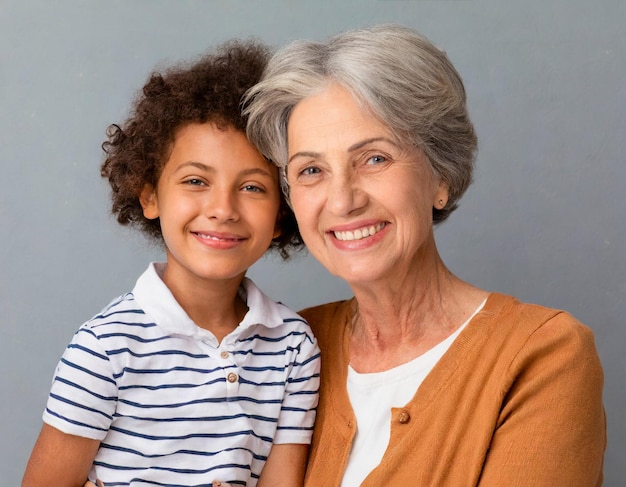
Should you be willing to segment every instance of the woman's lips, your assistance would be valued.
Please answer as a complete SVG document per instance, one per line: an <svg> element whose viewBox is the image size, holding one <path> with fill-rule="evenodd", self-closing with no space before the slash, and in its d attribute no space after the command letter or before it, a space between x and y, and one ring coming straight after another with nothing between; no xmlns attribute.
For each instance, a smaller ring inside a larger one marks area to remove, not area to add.
<svg viewBox="0 0 626 487"><path fill-rule="evenodd" d="M367 225L353 230L337 231L333 231L331 232L337 240L344 241L349 241L360 240L374 235L382 230L386 225L386 223L382 222L374 225Z"/></svg>

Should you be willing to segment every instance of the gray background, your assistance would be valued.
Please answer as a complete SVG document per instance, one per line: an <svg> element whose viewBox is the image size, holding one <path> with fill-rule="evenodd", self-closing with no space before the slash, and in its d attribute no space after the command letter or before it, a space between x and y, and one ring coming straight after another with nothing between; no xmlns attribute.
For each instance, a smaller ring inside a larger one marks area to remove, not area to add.
<svg viewBox="0 0 626 487"><path fill-rule="evenodd" d="M625 224L626 84L626 4L623 0L461 1L376 0L326 1L265 0L139 1L0 0L0 307L1 379L0 486L17 486L37 433L54 367L75 329L117 295L129 290L150 259L161 259L160 251L130 231L119 227L108 214L108 190L99 177L100 147L107 124L123 120L131 98L154 66L191 58L226 38L256 36L275 46L297 38L323 38L344 29L392 20L415 28L446 50L465 80L480 147L476 179L455 215L435 233L444 259L457 275L487 289L513 294L526 301L567 309L593 329L606 374L605 393L609 439L605 470L606 486L624 485L626 436L625 407L626 289ZM349 296L348 287L328 275L311 257L304 256L284 265L275 258L260 261L250 273L269 294L296 308Z"/></svg>

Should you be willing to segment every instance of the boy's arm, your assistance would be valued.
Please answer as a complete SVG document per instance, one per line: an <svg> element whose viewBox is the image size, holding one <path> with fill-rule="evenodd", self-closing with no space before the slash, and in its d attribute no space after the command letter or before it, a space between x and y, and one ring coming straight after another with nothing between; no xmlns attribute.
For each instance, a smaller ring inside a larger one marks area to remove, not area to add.
<svg viewBox="0 0 626 487"><path fill-rule="evenodd" d="M303 485L305 471L308 454L309 445L305 444L274 444L271 449L270 453L261 474L257 487L298 487Z"/></svg>
<svg viewBox="0 0 626 487"><path fill-rule="evenodd" d="M42 487L46 486L63 487L82 487L86 480L101 441L88 438L66 434L49 425L44 424L30 456L22 482L22 487Z"/></svg>

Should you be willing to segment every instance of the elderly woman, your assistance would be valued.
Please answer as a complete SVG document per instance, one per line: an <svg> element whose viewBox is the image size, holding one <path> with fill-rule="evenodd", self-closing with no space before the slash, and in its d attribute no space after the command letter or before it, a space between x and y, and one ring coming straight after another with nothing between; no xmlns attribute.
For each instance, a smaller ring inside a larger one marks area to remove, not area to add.
<svg viewBox="0 0 626 487"><path fill-rule="evenodd" d="M467 112L464 85L445 53L409 28L386 25L344 33L324 43L298 41L275 53L261 82L247 96L248 134L252 141L283 170L284 184L308 250L332 273L349 282L355 298L304 310L322 346L322 391L306 483L309 487L356 486L601 486L603 456L606 440L602 393L603 375L591 331L567 313L519 302L513 297L483 290L459 279L441 262L432 227L450 217L471 181L477 140Z"/></svg>

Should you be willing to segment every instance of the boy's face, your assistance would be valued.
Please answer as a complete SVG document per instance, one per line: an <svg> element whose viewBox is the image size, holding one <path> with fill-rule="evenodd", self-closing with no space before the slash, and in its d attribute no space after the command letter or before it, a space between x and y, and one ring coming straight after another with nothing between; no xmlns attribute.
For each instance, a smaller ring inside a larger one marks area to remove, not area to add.
<svg viewBox="0 0 626 487"><path fill-rule="evenodd" d="M186 125L177 132L171 152L158 181L156 190L149 185L144 188L141 198L145 216L150 219L159 218L167 252L166 282L175 277L178 286L203 280L214 281L241 279L247 269L263 255L274 237L278 236L277 219L280 202L280 192L276 167L268 162L248 140L244 134L231 128L223 131L211 123Z"/></svg>

